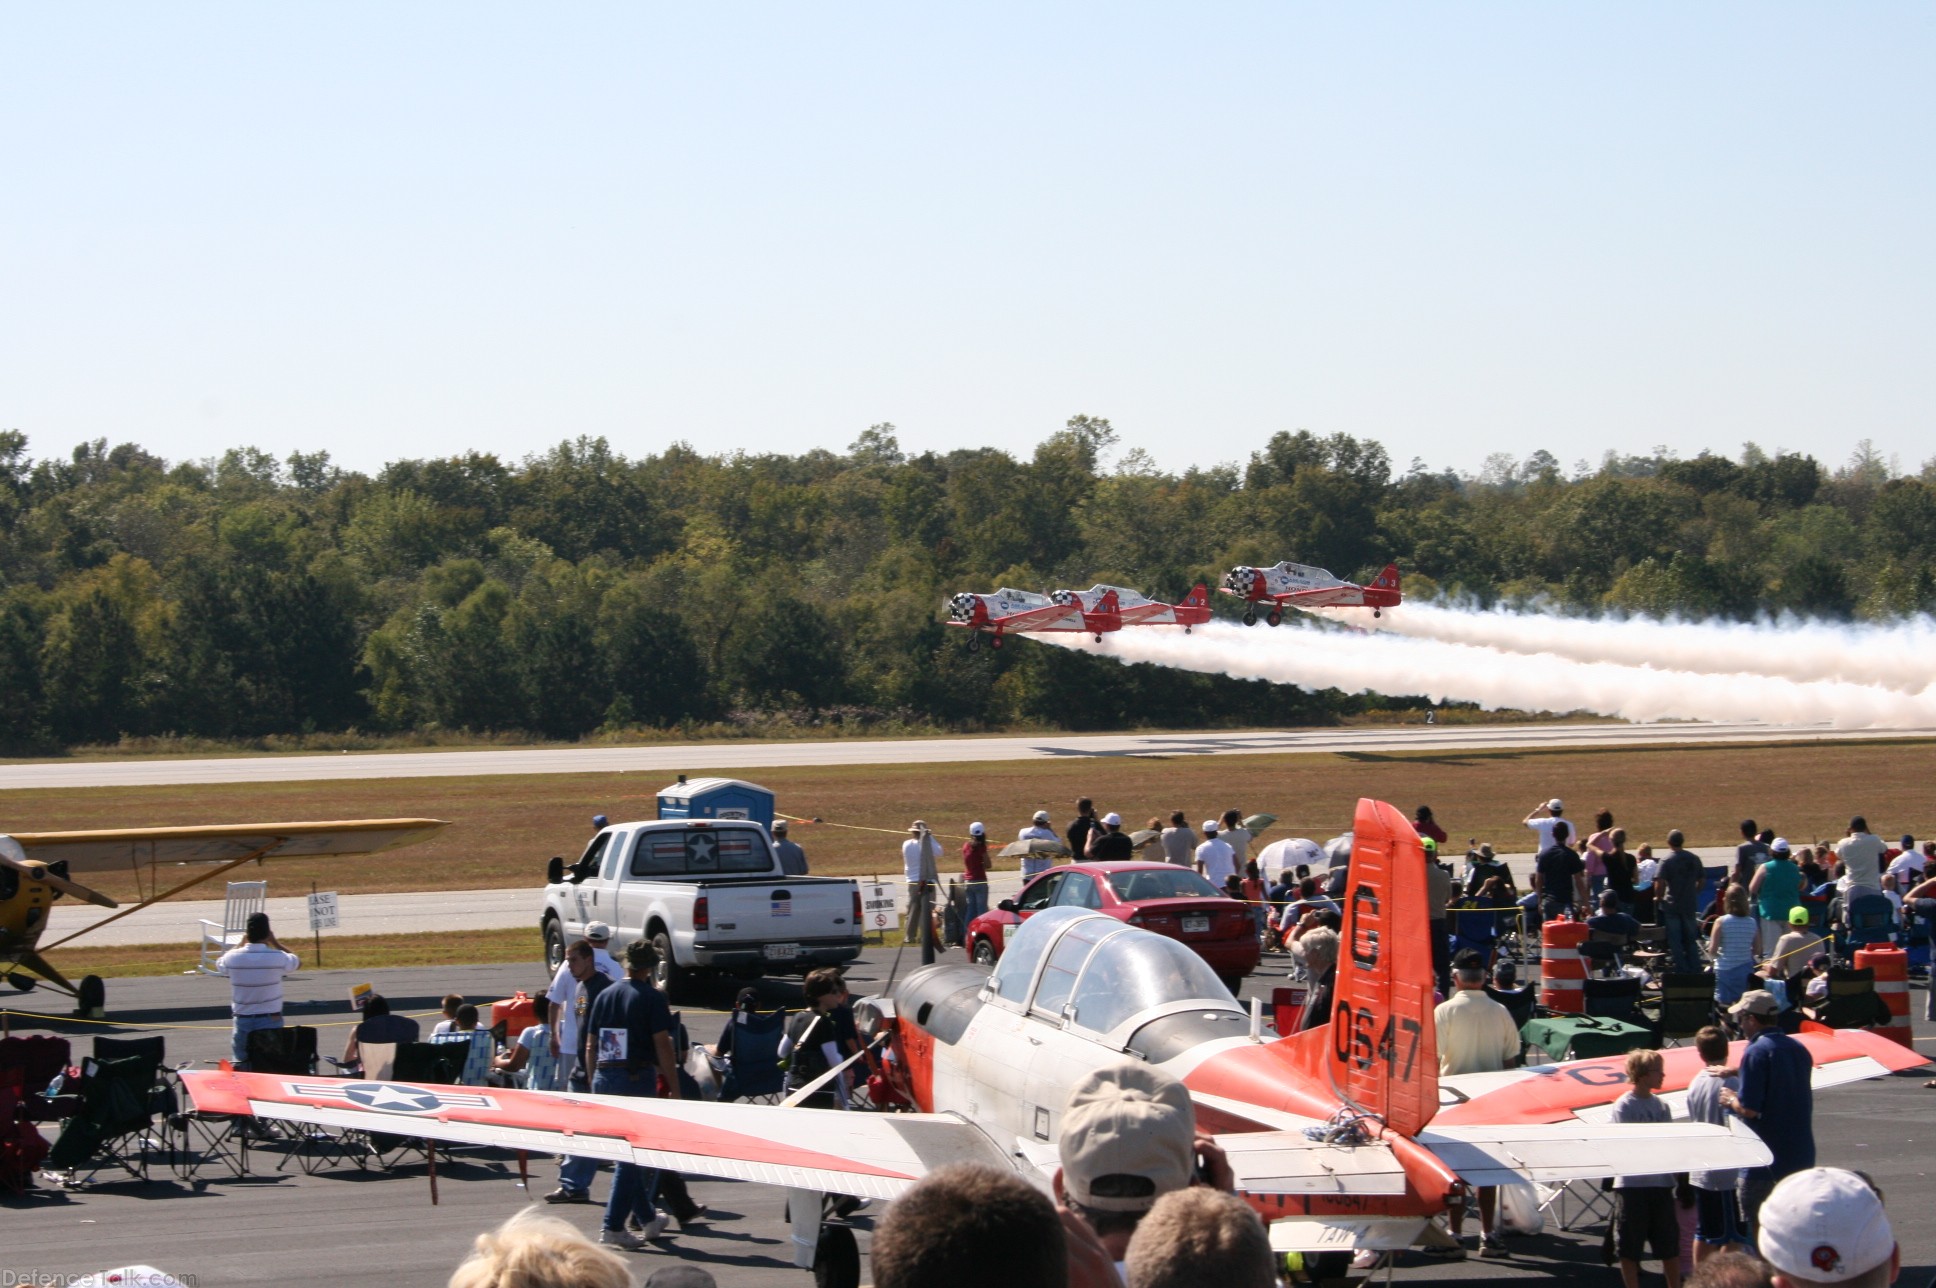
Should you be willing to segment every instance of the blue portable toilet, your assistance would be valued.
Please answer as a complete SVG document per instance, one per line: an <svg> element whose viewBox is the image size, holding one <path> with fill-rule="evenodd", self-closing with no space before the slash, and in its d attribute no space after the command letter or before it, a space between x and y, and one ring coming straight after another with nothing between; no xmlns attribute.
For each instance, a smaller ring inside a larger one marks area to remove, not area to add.
<svg viewBox="0 0 1936 1288"><path fill-rule="evenodd" d="M688 781L682 780L661 790L657 795L658 817L662 820L687 819L727 819L756 821L770 830L775 818L775 793L769 789L746 781L721 778L702 778Z"/></svg>

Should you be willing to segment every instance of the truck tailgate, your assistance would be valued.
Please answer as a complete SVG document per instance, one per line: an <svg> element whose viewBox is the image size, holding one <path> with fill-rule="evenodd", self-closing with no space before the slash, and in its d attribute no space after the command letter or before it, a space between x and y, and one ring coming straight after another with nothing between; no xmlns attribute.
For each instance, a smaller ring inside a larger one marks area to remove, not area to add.
<svg viewBox="0 0 1936 1288"><path fill-rule="evenodd" d="M806 940L860 937L860 929L854 918L854 884L844 879L781 878L707 885L704 890L709 904L707 941L714 946L739 943L786 944Z"/></svg>

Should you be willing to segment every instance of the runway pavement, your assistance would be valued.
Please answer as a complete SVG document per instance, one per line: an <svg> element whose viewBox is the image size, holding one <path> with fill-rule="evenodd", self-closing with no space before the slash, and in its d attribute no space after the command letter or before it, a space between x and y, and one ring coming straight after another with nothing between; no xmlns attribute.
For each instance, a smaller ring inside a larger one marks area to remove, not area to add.
<svg viewBox="0 0 1936 1288"><path fill-rule="evenodd" d="M198 1287L271 1283L300 1288L374 1277L398 1288L440 1288L474 1237L553 1186L555 1170L546 1159L532 1159L530 1189L521 1189L514 1156L472 1153L439 1168L441 1203L432 1207L421 1163L386 1174L332 1166L312 1176L277 1169L277 1151L258 1151L252 1175L183 1181L158 1165L149 1184L118 1180L81 1193L33 1192L23 1198L0 1196L0 1269L19 1275L64 1276L142 1262L170 1271ZM1932 1192L1929 1162L1936 1139L1936 1096L1916 1073L1834 1089L1818 1098L1814 1123L1822 1162L1866 1170L1887 1193L1903 1253L1902 1285L1921 1288L1936 1267L1936 1229L1914 1215ZM809 1277L790 1266L778 1192L750 1184L699 1181L691 1189L711 1210L711 1221L631 1257L639 1279L661 1266L685 1259L711 1268L724 1288L801 1288ZM12 1019L16 1033L32 1025L69 1034L82 1054L92 1033L163 1034L171 1062L215 1060L227 1048L226 989L219 980L170 977L110 981L109 1002L119 1027ZM533 964L355 972L304 972L289 983L290 1021L321 1025L320 1049L337 1054L346 1034L346 990L352 982L372 981L403 1010L427 1014L448 990L483 1000L542 985L543 970ZM1510 1260L1437 1263L1410 1254L1400 1263L1399 1278L1416 1282L1468 1279L1617 1284L1616 1274L1599 1263L1600 1228L1581 1234L1550 1233L1511 1241ZM713 1039L731 989L683 1012L696 1041ZM895 950L875 948L849 974L859 993L883 985ZM1285 959L1269 957L1244 992L1264 996L1286 967ZM799 1003L796 982L763 982L766 1005ZM573 1205L556 1211L588 1232L597 1230L600 1208ZM1917 1021L1921 1050L1935 1050L1936 1027ZM864 1252L872 1213L857 1221ZM1921 989L1912 994L1912 1014L1922 1014ZM9 998L21 1010L38 997Z"/></svg>
<svg viewBox="0 0 1936 1288"><path fill-rule="evenodd" d="M1311 752L1504 749L1628 746L1739 742L1936 737L1936 730L1841 731L1825 725L1707 724L1690 722L1642 725L1618 723L1501 725L1434 725L1281 731L1012 736L884 740L844 740L468 751L278 755L213 759L149 759L26 762L0 766L0 790L9 789L614 772L705 773L806 766L979 762L1119 756L1193 756Z"/></svg>

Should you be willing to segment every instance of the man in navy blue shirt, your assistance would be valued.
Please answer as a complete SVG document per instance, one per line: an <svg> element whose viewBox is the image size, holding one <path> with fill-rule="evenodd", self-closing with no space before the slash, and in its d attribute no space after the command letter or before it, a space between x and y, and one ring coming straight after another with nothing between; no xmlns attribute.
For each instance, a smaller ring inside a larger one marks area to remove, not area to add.
<svg viewBox="0 0 1936 1288"><path fill-rule="evenodd" d="M1574 909L1585 910L1587 906L1587 885L1584 860L1566 844L1571 832L1564 820L1552 822L1553 845L1537 854L1535 861L1534 886L1540 897L1539 912L1541 921L1550 920Z"/></svg>
<svg viewBox="0 0 1936 1288"><path fill-rule="evenodd" d="M1774 1156L1770 1165L1743 1171L1741 1182L1741 1208L1744 1219L1754 1225L1761 1203L1780 1179L1815 1165L1815 1144L1812 1132L1812 1059L1804 1046L1777 1028L1780 1003L1766 990L1749 990L1729 1011L1750 1041L1739 1062L1740 1091L1722 1091L1720 1099L1725 1107L1745 1120Z"/></svg>
<svg viewBox="0 0 1936 1288"><path fill-rule="evenodd" d="M623 955L628 978L605 988L591 1005L583 1035L586 1061L592 1070L592 1091L599 1094L655 1098L662 1076L668 1098L679 1099L678 1067L672 1036L670 1005L649 980L657 957L647 940L629 943ZM658 1170L620 1161L616 1168L599 1242L635 1251L664 1232L667 1216L654 1213L653 1204L658 1182ZM644 1225L643 1236L632 1234L626 1227L633 1215Z"/></svg>

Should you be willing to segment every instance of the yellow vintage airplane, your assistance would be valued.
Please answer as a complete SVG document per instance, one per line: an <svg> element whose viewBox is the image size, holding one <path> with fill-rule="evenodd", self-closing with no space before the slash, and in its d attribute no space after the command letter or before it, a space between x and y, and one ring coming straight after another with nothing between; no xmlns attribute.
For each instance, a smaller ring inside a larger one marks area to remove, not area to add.
<svg viewBox="0 0 1936 1288"><path fill-rule="evenodd" d="M272 859L366 856L422 842L449 825L444 821L428 819L381 819L120 829L0 835L0 967L13 987L24 992L43 981L75 997L82 1013L99 1011L104 989L99 978L89 974L76 987L41 955L107 924L251 863ZM63 896L119 912L44 947L39 941L48 927L51 905ZM140 898L128 907L74 879L76 873L131 873ZM190 870L184 879L162 890L163 875L172 869Z"/></svg>

